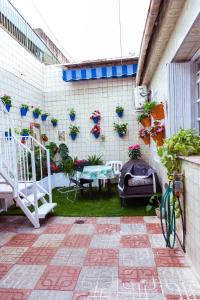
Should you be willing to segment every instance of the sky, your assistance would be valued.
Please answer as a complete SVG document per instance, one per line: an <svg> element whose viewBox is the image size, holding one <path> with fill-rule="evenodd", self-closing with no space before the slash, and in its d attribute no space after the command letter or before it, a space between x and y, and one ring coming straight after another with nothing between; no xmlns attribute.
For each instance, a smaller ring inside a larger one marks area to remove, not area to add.
<svg viewBox="0 0 200 300"><path fill-rule="evenodd" d="M70 61L79 61L97 59L121 57L120 38L119 13L119 0L29 0L12 0L11 2L16 6L33 28L41 27L47 34L64 53L65 55L70 57ZM138 56L149 4L149 0L120 0L121 31L122 51L122 57L131 55Z"/></svg>

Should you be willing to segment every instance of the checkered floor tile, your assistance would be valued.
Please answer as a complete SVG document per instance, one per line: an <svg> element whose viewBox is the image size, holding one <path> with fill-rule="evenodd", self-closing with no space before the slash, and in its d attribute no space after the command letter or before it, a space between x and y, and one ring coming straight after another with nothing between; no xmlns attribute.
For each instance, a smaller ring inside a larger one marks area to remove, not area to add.
<svg viewBox="0 0 200 300"><path fill-rule="evenodd" d="M34 229L24 217L2 217L0 219L0 300L112 300L173 300L200 299L200 284L191 270L181 249L177 243L175 249L167 249L162 234L159 219L155 217L128 217L86 218L50 217L43 221L40 229Z"/></svg>

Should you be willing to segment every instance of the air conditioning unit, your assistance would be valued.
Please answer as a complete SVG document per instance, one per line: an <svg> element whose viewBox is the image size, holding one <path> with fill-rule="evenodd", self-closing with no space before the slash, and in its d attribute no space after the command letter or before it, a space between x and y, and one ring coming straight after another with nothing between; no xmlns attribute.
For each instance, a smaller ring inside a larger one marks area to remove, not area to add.
<svg viewBox="0 0 200 300"><path fill-rule="evenodd" d="M134 91L135 101L135 109L139 109L143 108L145 103L147 100L148 93L147 91L147 87L145 86L138 86L134 88L136 89Z"/></svg>

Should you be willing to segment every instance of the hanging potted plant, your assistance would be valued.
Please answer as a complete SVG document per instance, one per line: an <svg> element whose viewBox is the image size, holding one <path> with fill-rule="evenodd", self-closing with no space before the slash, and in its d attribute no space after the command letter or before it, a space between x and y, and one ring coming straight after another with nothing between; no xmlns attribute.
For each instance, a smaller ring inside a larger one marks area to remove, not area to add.
<svg viewBox="0 0 200 300"><path fill-rule="evenodd" d="M9 113L11 106L12 108L12 104L11 97L7 95L5 95L1 97L1 99L6 108L6 109Z"/></svg>
<svg viewBox="0 0 200 300"><path fill-rule="evenodd" d="M48 140L48 138L46 134L43 134L41 135L42 141L47 142Z"/></svg>
<svg viewBox="0 0 200 300"><path fill-rule="evenodd" d="M8 131L5 131L4 135L5 133L5 139L7 140L11 140L12 138L12 132L10 127Z"/></svg>
<svg viewBox="0 0 200 300"><path fill-rule="evenodd" d="M152 109L151 113L152 117L156 120L161 120L165 118L164 111L164 105L161 101L161 103L156 104L154 108Z"/></svg>
<svg viewBox="0 0 200 300"><path fill-rule="evenodd" d="M118 134L121 138L125 136L127 132L127 128L128 124L126 123L118 124L114 123L114 130L117 131Z"/></svg>
<svg viewBox="0 0 200 300"><path fill-rule="evenodd" d="M40 116L42 111L39 107L37 107L33 109L33 115L34 119L38 119L39 118L39 114Z"/></svg>
<svg viewBox="0 0 200 300"><path fill-rule="evenodd" d="M24 141L28 139L30 132L30 130L26 128L25 128L21 130L20 134L22 137L22 141Z"/></svg>
<svg viewBox="0 0 200 300"><path fill-rule="evenodd" d="M94 126L91 131L91 132L94 136L97 140L98 139L100 135L100 129L101 131L100 125L97 124L95 125Z"/></svg>
<svg viewBox="0 0 200 300"><path fill-rule="evenodd" d="M147 129L143 128L139 130L139 136L147 146L148 145L150 144L150 133Z"/></svg>
<svg viewBox="0 0 200 300"><path fill-rule="evenodd" d="M92 119L94 123L97 124L100 122L101 118L101 116L100 111L96 110L95 110L90 117L91 121Z"/></svg>
<svg viewBox="0 0 200 300"><path fill-rule="evenodd" d="M70 115L70 120L73 121L75 120L76 114L75 110L72 108L71 110L70 108L69 117Z"/></svg>
<svg viewBox="0 0 200 300"><path fill-rule="evenodd" d="M141 157L141 153L140 146L139 144L135 144L133 145L128 147L128 154L130 159L137 159Z"/></svg>
<svg viewBox="0 0 200 300"><path fill-rule="evenodd" d="M123 117L124 109L123 107L119 106L116 107L116 112L118 116L118 117L122 118Z"/></svg>
<svg viewBox="0 0 200 300"><path fill-rule="evenodd" d="M49 113L42 113L41 115L41 119L42 121L46 121L48 116L49 116Z"/></svg>
<svg viewBox="0 0 200 300"><path fill-rule="evenodd" d="M56 127L58 122L59 121L55 118L53 118L52 117L51 122L54 128L55 127Z"/></svg>
<svg viewBox="0 0 200 300"><path fill-rule="evenodd" d="M164 142L165 132L165 126L160 124L158 125L154 125L156 126L151 127L150 134L154 141L156 142L157 146L162 146Z"/></svg>
<svg viewBox="0 0 200 300"><path fill-rule="evenodd" d="M26 116L29 109L29 106L26 104L22 104L20 108L20 112L22 117L25 117Z"/></svg>
<svg viewBox="0 0 200 300"><path fill-rule="evenodd" d="M142 114L137 117L137 121L143 125L145 127L150 127L151 125L151 121L150 117L148 113L144 113Z"/></svg>
<svg viewBox="0 0 200 300"><path fill-rule="evenodd" d="M74 125L70 125L69 130L69 135L70 135L72 140L75 140L77 136L77 135L80 131L80 128L79 127Z"/></svg>

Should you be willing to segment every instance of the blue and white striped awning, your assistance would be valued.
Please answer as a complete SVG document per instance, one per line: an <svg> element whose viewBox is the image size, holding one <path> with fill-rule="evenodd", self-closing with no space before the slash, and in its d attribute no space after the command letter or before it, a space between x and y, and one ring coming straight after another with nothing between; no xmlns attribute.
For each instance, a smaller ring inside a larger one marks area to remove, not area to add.
<svg viewBox="0 0 200 300"><path fill-rule="evenodd" d="M72 81L84 80L95 79L116 78L121 78L125 77L136 76L137 68L137 64L129 64L129 65L109 66L100 67L94 68L74 69L67 70L63 70L63 80L67 82Z"/></svg>

